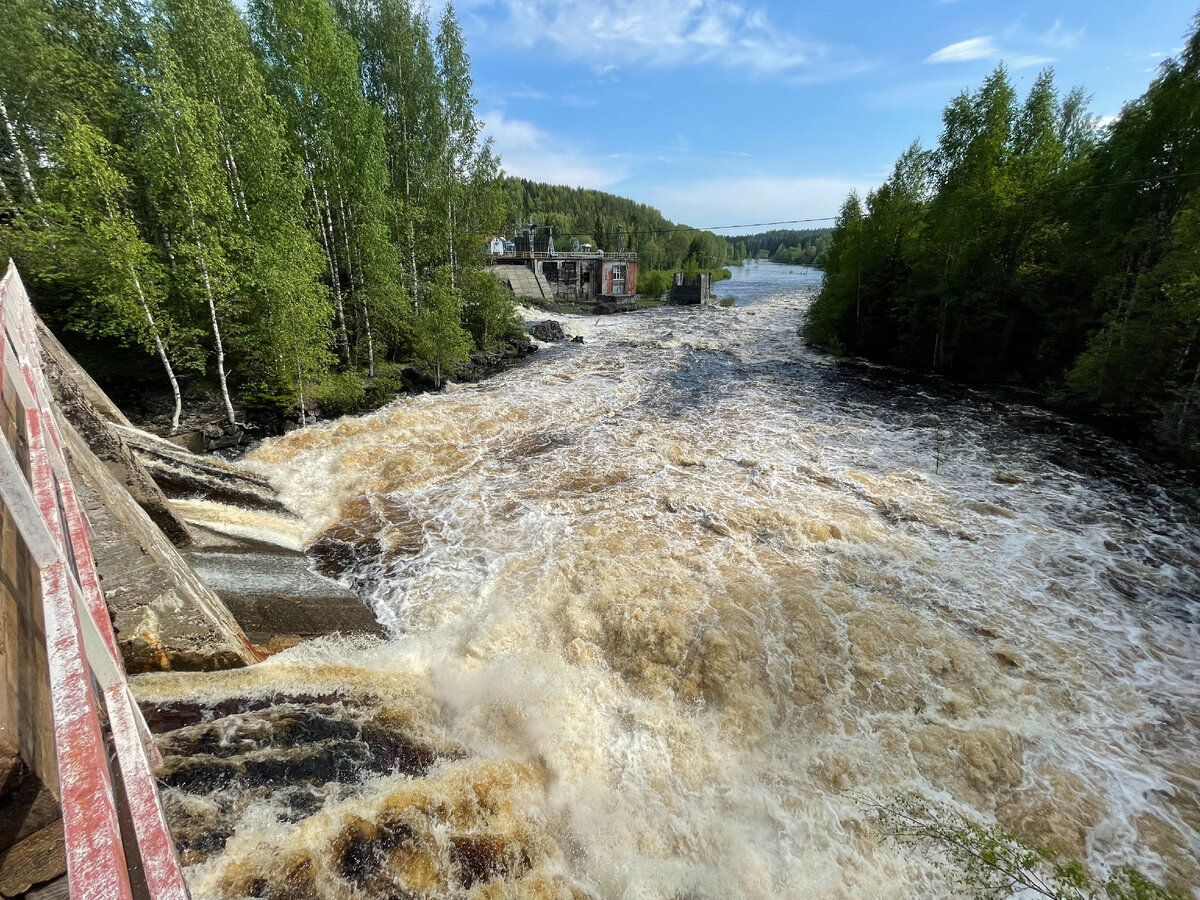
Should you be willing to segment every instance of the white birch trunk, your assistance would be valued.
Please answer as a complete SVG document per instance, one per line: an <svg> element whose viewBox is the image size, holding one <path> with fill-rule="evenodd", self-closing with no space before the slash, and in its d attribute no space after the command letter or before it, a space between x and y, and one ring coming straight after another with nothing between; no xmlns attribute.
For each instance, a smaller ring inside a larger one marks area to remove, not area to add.
<svg viewBox="0 0 1200 900"><path fill-rule="evenodd" d="M22 181L31 198L36 206L41 207L42 201L37 191L27 157L19 142L14 125L10 117L4 99L0 96L0 116L3 120L6 134L14 150L18 160Z"/></svg>
<svg viewBox="0 0 1200 900"><path fill-rule="evenodd" d="M415 231L413 223L411 198L410 158L408 124L404 102L400 104L402 138L404 149L404 180L405 212L407 223L408 246L410 267L411 287L411 300L414 310L419 310L419 293L418 274L415 249ZM404 76L402 71L402 81Z"/></svg>
<svg viewBox="0 0 1200 900"><path fill-rule="evenodd" d="M447 167L447 201L448 223L448 251L450 271L450 285L451 291L455 291L456 277L456 267L454 229L454 168L452 155L448 160Z"/></svg>
<svg viewBox="0 0 1200 900"><path fill-rule="evenodd" d="M328 244L327 249L333 280L334 278L340 334L346 364L349 365L351 357L340 282L340 266L338 262L335 231L333 219L333 213L329 198L327 187L323 180L322 185L322 193L324 197L324 204L322 208L324 215L323 221L328 235Z"/></svg>
<svg viewBox="0 0 1200 900"><path fill-rule="evenodd" d="M375 377L375 361L370 317L367 298L362 289L364 285L363 268L361 258L360 246L356 240L352 251L349 235L350 219L339 184L338 196L343 237L352 291L358 299L363 313L367 344L369 377ZM354 258L358 259L358 277L355 279Z"/></svg>
<svg viewBox="0 0 1200 900"><path fill-rule="evenodd" d="M164 343L150 307L145 295L139 278L133 266L129 263L128 268L136 288L140 304L149 326L156 350L167 376L173 392L174 407L170 434L174 434L179 430L182 404L180 387L167 354Z"/></svg>
<svg viewBox="0 0 1200 900"><path fill-rule="evenodd" d="M173 393L174 403L171 430L172 435L178 432L182 405L180 388L151 308L136 270L132 263L126 259L126 267L135 287L139 302L149 328L156 351L164 368ZM115 212L109 199L105 197L105 210L110 219L115 218Z"/></svg>
<svg viewBox="0 0 1200 900"><path fill-rule="evenodd" d="M334 293L335 309L338 328L338 337L344 363L349 364L349 350L339 276L331 250L329 238L326 230L324 212L317 192L314 175L310 174L309 181L315 209L319 222L319 232L322 248L325 253L330 274L332 289Z"/></svg>
<svg viewBox="0 0 1200 900"><path fill-rule="evenodd" d="M199 234L198 223L196 219L194 203L191 196L186 174L181 171L182 180L189 210L189 215L195 236L195 242L210 314L215 344L220 389L228 420L231 426L236 426L236 419L228 389L224 360L224 351L211 279ZM173 133L173 141L178 159L183 161L177 138Z"/></svg>

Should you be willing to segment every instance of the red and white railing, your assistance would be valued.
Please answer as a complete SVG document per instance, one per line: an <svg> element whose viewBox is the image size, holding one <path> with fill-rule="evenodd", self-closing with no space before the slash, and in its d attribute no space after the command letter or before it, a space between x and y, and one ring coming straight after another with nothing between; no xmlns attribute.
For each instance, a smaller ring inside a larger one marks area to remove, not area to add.
<svg viewBox="0 0 1200 900"><path fill-rule="evenodd" d="M70 896L75 900L126 900L147 895L155 900L187 900L188 894L152 773L163 763L129 687L89 544L90 530L68 473L61 436L52 409L53 402L42 368L33 309L12 261L0 285L0 314L4 440L0 440L0 501L18 536L15 554L37 570L32 582L39 596L24 596L18 577L8 578L24 620L43 627L53 734L53 768L21 745L28 766L56 793L62 807ZM22 713L22 728L32 728L36 708Z"/></svg>

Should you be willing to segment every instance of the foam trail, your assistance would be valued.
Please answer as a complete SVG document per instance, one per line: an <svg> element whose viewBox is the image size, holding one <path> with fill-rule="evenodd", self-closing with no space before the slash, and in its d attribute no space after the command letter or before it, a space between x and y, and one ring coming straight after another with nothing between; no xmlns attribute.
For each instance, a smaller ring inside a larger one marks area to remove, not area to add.
<svg viewBox="0 0 1200 900"><path fill-rule="evenodd" d="M856 798L915 790L1085 860L1098 871L1129 862L1178 891L1200 896L1200 708L1194 664L1200 657L1200 534L1194 514L1147 478L1143 465L1116 444L1036 410L858 366L836 365L802 348L794 334L811 289L761 264L725 288L739 298L733 309L672 309L573 324L589 343L552 349L486 383L398 401L382 411L269 440L248 461L276 484L304 530L370 601L393 635L386 643L314 642L245 672L141 678L140 697L173 718L169 801L195 897L461 896L750 897L888 898L958 896L959 886L933 858L881 841ZM914 426L927 413L941 417L940 430Z"/></svg>

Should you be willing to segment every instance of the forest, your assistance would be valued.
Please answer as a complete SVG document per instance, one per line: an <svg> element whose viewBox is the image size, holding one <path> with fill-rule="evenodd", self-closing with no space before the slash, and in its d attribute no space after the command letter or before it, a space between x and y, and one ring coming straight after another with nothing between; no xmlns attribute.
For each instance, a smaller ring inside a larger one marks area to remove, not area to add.
<svg viewBox="0 0 1200 900"><path fill-rule="evenodd" d="M504 178L504 189L508 214L507 235L532 218L536 224L553 226L557 249L569 249L575 240L612 252L618 248L618 230L623 228L627 250L638 253L641 270L679 270L691 263L703 269L721 268L735 261L734 248L714 233L672 223L653 207L602 191L538 183L515 177Z"/></svg>
<svg viewBox="0 0 1200 900"><path fill-rule="evenodd" d="M730 244L737 259L768 259L773 262L794 265L818 265L831 240L832 228L796 230L775 230L748 235L726 236L725 240Z"/></svg>
<svg viewBox="0 0 1200 900"><path fill-rule="evenodd" d="M1104 129L1090 116L1082 89L1061 93L1046 70L1021 99L1001 66L977 90L957 95L944 110L942 135L931 150L914 144L900 157L886 182L863 198L853 194L845 201L824 260L825 283L802 328L806 339L831 350L944 375L956 380L1013 386L1037 392L1041 400L1192 464L1200 461L1200 30L1194 28L1179 58L1164 61L1150 87Z"/></svg>
<svg viewBox="0 0 1200 900"><path fill-rule="evenodd" d="M249 0L244 15L227 0L7 0L0 42L0 254L14 257L37 308L53 328L95 348L132 348L155 362L174 397L174 427L179 427L182 380L199 379L217 393L232 425L235 402L303 415L307 397L324 396L351 407L369 385L398 383L399 364L417 363L437 384L475 355L500 352L517 327L510 298L498 282L482 273L482 235L502 227L504 213L498 161L479 132L469 60L452 4L433 22L424 5L402 0Z"/></svg>

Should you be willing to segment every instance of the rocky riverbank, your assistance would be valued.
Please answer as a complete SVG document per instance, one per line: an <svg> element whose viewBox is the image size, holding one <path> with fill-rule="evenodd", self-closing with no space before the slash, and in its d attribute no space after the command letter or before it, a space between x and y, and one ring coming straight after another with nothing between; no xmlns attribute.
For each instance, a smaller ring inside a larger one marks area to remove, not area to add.
<svg viewBox="0 0 1200 900"><path fill-rule="evenodd" d="M41 332L45 364L62 417L72 471L94 532L93 550L128 672L215 670L248 665L305 640L332 633L381 637L385 635L372 610L319 559L310 560L301 524L281 501L272 485L231 459L256 446L263 438L296 429L299 417L237 407L237 424L229 425L217 397L196 384L185 390L185 415L176 434L170 434L171 398L144 393L125 398L126 416L43 325ZM544 345L569 340L559 321L537 311L521 309L530 337L488 358L474 360L462 380L479 380L507 369ZM405 391L423 392L433 385L415 368L402 380ZM328 412L312 399L305 404L305 423L317 424Z"/></svg>

